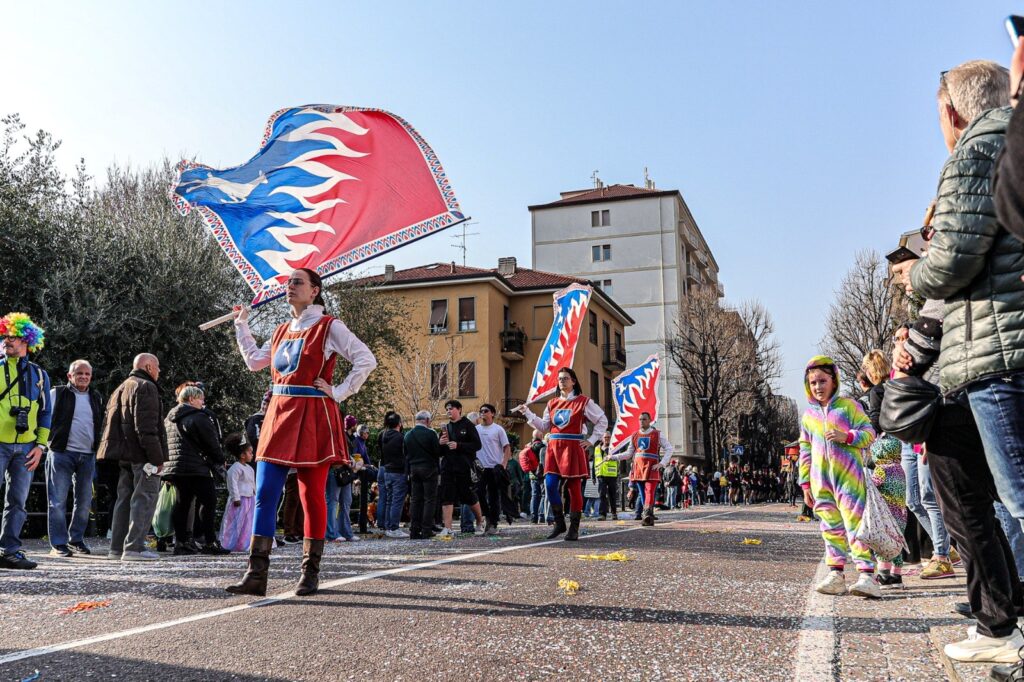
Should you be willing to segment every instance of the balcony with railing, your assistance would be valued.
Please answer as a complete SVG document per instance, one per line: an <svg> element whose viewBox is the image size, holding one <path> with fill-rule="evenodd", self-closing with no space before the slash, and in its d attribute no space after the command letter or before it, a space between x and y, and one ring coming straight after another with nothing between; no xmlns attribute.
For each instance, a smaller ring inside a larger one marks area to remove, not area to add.
<svg viewBox="0 0 1024 682"><path fill-rule="evenodd" d="M624 370L626 366L626 353L623 347L613 344L603 344L602 349L603 353L602 362L604 369L609 370L617 369Z"/></svg>
<svg viewBox="0 0 1024 682"><path fill-rule="evenodd" d="M693 261L688 261L686 264L686 273L688 278L697 284L703 284L703 277L700 272L700 268Z"/></svg>
<svg viewBox="0 0 1024 682"><path fill-rule="evenodd" d="M506 398L501 401L501 406L500 408L502 417L506 419L524 421L526 420L519 412L513 411L518 407L526 403L523 399L510 398Z"/></svg>
<svg viewBox="0 0 1024 682"><path fill-rule="evenodd" d="M502 358L511 361L521 361L524 359L527 336L521 329L507 329L499 332L499 337L501 345L501 352Z"/></svg>

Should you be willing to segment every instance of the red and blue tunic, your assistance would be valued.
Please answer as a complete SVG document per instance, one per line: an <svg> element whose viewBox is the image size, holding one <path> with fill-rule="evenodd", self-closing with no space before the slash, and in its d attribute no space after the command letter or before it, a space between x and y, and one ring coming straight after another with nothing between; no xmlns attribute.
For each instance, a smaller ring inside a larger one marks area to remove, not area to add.
<svg viewBox="0 0 1024 682"><path fill-rule="evenodd" d="M557 397L548 402L547 411L551 426L550 435L546 449L545 472L555 474L564 478L584 478L590 476L587 456L582 444L586 436L585 423L587 419L585 409L591 399L583 395L578 395L569 399Z"/></svg>
<svg viewBox="0 0 1024 682"><path fill-rule="evenodd" d="M340 412L334 399L313 386L315 380L320 377L330 383L333 377L336 356L327 352L325 347L333 318L325 315L307 329L291 330L288 323L279 325L272 336L271 349L272 396L266 414L256 460L297 468L350 463Z"/></svg>
<svg viewBox="0 0 1024 682"><path fill-rule="evenodd" d="M661 459L660 450L660 432L656 429L652 429L647 433L635 432L631 438L634 454L632 467L630 475L630 481L637 482L657 482L661 480L661 476L658 466Z"/></svg>

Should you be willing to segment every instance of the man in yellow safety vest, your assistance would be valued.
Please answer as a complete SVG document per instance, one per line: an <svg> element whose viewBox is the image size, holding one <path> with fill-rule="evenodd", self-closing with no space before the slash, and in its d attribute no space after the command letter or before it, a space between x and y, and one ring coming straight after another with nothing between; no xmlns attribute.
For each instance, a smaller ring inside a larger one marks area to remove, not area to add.
<svg viewBox="0 0 1024 682"><path fill-rule="evenodd" d="M617 509L617 497L618 461L609 458L610 452L608 452L610 446L611 432L606 432L603 436L601 443L594 448L594 475L598 481L600 496L600 513L599 520L606 520L609 510L613 520L618 520Z"/></svg>

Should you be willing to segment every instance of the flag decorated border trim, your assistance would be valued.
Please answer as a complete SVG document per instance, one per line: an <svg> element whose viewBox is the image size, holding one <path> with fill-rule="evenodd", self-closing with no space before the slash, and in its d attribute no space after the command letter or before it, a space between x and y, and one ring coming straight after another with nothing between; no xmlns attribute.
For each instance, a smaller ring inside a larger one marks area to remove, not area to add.
<svg viewBox="0 0 1024 682"><path fill-rule="evenodd" d="M404 119L388 111L377 108L323 105L304 105L280 109L269 116L257 155L264 147L272 134L274 122L286 112L301 108L312 109L326 113L375 112L384 114L397 121L417 145L434 179L435 184L448 211L370 241L318 266L315 270L323 277L330 276L418 239L466 220L462 212L446 174L435 152L417 131ZM181 172L197 168L217 170L208 165L186 160L177 163L175 176L169 191L171 200L183 216L196 209L219 245L256 295L251 305L255 306L281 296L285 292L282 286L263 288L263 280L240 251L220 217L206 206L193 206L174 191L180 182ZM248 164L254 157L234 168Z"/></svg>

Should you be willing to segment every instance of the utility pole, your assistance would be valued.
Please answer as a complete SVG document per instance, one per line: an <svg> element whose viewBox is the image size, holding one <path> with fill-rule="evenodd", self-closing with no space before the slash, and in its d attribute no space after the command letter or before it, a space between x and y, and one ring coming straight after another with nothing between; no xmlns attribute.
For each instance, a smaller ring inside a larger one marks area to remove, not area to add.
<svg viewBox="0 0 1024 682"><path fill-rule="evenodd" d="M462 262L463 266L466 266L466 257L468 248L466 241L468 236L478 236L480 233L469 233L465 230L468 226L478 224L478 222L463 222L461 225L462 233L451 238L454 248L462 250Z"/></svg>

